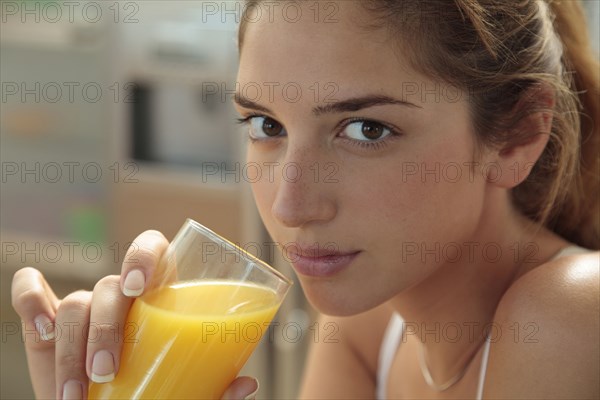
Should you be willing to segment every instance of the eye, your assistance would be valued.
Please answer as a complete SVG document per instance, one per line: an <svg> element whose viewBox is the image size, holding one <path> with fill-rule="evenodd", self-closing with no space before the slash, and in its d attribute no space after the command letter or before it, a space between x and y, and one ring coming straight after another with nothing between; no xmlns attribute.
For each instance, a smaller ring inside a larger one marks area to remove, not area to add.
<svg viewBox="0 0 600 400"><path fill-rule="evenodd" d="M374 121L364 120L361 120L348 123L344 129L345 134L348 138L360 141L373 141L381 139L391 134L391 130L382 124Z"/></svg>
<svg viewBox="0 0 600 400"><path fill-rule="evenodd" d="M285 130L281 124L272 118L260 116L249 117L250 126L250 130L249 135L253 138L277 137L285 133Z"/></svg>

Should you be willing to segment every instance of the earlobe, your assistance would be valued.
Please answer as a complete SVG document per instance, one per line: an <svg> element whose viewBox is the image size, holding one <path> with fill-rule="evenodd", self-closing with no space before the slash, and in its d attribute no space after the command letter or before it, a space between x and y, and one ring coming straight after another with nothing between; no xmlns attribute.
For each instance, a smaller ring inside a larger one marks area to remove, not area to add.
<svg viewBox="0 0 600 400"><path fill-rule="evenodd" d="M551 133L555 100L554 92L548 84L537 84L525 92L514 109L515 114L520 113L525 114L508 133L508 143L496 152L495 162L499 164L502 172L501 176L493 180L494 185L509 189L517 186L525 180L542 154L549 140Z"/></svg>

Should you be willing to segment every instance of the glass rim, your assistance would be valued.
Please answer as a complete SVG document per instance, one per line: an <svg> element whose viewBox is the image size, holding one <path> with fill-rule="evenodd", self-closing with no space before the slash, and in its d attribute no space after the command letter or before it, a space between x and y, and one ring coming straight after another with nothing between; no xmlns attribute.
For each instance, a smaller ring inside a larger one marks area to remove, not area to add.
<svg viewBox="0 0 600 400"><path fill-rule="evenodd" d="M239 246L191 218L186 218L185 224L191 226L193 229L205 234L211 238L224 243L237 251L239 251L241 255L274 275L285 283L290 287L295 283L289 278L279 271L262 260L253 255Z"/></svg>

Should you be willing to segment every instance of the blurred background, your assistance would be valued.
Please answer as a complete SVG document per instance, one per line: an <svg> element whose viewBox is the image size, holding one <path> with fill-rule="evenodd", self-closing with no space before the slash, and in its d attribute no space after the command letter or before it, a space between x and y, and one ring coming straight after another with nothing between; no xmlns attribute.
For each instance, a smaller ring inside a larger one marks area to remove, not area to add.
<svg viewBox="0 0 600 400"><path fill-rule="evenodd" d="M171 239L187 217L193 218L280 269L288 277L295 276L289 266L277 257L253 203L243 162L245 140L237 123L231 102L237 67L236 30L242 8L238 2L180 1L105 1L99 2L1 1L0 69L2 89L0 117L2 176L0 196L2 346L0 360L0 398L5 399L33 399L21 337L19 320L10 303L10 283L15 270L28 265L41 269L61 297L77 288L91 290L95 282L104 275L117 273L129 243L143 230L158 229ZM295 398L309 336L311 314L297 283L277 315L278 325L264 339L242 373L257 376L261 383L260 398Z"/></svg>
<svg viewBox="0 0 600 400"><path fill-rule="evenodd" d="M187 216L193 218L274 265L289 277L295 276L287 264L277 256L256 211L248 186L248 172L243 168L244 138L234 121L235 115L230 102L237 68L236 29L243 8L235 1L1 1L0 62L1 95L0 128L2 175L0 196L1 274L1 306L0 399L33 399L21 338L19 320L10 303L10 281L15 271L29 264L43 271L61 297L75 289L92 289L95 282L106 274L118 273L129 242L145 229L160 229L170 240ZM258 398L295 398L308 344L314 337L314 316L297 283L275 319L280 324L262 342L242 373L257 376L262 383ZM589 16L591 34L598 52L599 0L583 1Z"/></svg>

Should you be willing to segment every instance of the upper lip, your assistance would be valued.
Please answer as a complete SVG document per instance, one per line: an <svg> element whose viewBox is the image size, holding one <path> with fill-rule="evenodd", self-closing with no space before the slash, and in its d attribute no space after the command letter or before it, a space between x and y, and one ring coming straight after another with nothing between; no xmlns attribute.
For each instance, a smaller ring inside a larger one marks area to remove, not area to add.
<svg viewBox="0 0 600 400"><path fill-rule="evenodd" d="M299 256L307 258L316 258L338 256L342 256L354 254L358 252L357 250L343 251L339 250L336 244L330 242L323 246L319 245L307 245L305 246L297 244L289 247L288 249L288 253L295 256Z"/></svg>

